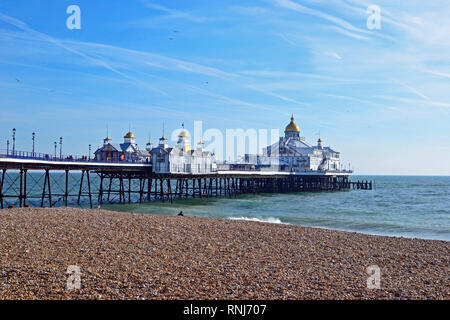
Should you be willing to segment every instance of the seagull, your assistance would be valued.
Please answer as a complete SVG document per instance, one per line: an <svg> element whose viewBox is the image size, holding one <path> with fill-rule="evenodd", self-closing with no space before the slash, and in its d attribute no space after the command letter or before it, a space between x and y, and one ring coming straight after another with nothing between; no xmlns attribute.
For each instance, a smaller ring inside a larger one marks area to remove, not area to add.
<svg viewBox="0 0 450 320"><path fill-rule="evenodd" d="M16 78L16 81L19 83L22 81Z"/></svg>
<svg viewBox="0 0 450 320"><path fill-rule="evenodd" d="M174 33L180 32L177 30L173 30Z"/></svg>
<svg viewBox="0 0 450 320"><path fill-rule="evenodd" d="M169 38L169 40L173 40L173 38Z"/></svg>

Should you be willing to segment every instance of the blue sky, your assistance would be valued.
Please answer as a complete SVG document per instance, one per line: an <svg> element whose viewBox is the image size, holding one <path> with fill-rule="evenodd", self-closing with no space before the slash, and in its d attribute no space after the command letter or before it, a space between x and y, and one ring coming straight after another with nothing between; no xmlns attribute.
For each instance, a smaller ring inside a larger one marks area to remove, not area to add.
<svg viewBox="0 0 450 320"><path fill-rule="evenodd" d="M358 174L401 174L450 175L450 24L450 1L368 1L360 0L165 1L135 0L125 1L3 0L0 5L0 149L5 149L13 127L17 129L17 150L31 150L31 132L37 132L37 150L51 153L53 142L63 135L65 153L86 154L89 142L95 147L101 145L107 126L114 141L119 142L130 126L141 146L146 143L150 132L154 144L161 135L164 121L167 133L179 127L183 121L191 131L194 120L203 120L203 128L227 128L284 129L292 112L307 141L315 141L319 132L325 144L341 152L344 164L351 162ZM366 9L373 3L381 8L381 30L368 30ZM81 30L68 30L66 7L74 4L81 8Z"/></svg>

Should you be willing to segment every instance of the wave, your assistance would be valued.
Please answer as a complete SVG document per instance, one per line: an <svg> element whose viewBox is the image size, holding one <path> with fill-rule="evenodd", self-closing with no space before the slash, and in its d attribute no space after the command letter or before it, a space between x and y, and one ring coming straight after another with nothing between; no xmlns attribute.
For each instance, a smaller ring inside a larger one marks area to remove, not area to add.
<svg viewBox="0 0 450 320"><path fill-rule="evenodd" d="M270 223L281 224L289 224L283 222L279 219L274 217L263 218L259 218L253 217L254 218L244 217L230 217L226 219L233 220L242 220L260 222Z"/></svg>

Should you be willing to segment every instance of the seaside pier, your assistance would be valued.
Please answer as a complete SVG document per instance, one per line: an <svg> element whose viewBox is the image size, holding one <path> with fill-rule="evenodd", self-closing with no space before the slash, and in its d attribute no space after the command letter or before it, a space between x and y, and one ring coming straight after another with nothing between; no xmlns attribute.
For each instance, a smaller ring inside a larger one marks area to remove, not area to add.
<svg viewBox="0 0 450 320"><path fill-rule="evenodd" d="M177 199L188 199L216 197L234 197L244 194L337 191L355 189L372 190L372 181L349 181L350 173L345 171L301 172L239 171L235 170L196 174L175 173L165 174L152 172L152 164L127 162L118 163L93 161L85 159L49 159L36 157L6 156L2 155L0 159L0 209L15 207L87 206L92 207L110 203L140 203L157 201L172 202Z"/></svg>

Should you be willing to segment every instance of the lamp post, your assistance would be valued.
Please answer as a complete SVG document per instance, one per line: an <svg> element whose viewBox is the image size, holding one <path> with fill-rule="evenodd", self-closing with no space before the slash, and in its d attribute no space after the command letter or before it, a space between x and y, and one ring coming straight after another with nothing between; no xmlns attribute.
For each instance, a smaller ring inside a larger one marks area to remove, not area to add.
<svg viewBox="0 0 450 320"><path fill-rule="evenodd" d="M57 153L57 143L55 140L54 145L54 158L56 161Z"/></svg>
<svg viewBox="0 0 450 320"><path fill-rule="evenodd" d="M11 141L7 140L7 157L9 154L9 148L10 142Z"/></svg>
<svg viewBox="0 0 450 320"><path fill-rule="evenodd" d="M15 140L16 130L17 129L13 128L13 134L12 136L13 140L13 145L12 154L14 157L15 151Z"/></svg>
<svg viewBox="0 0 450 320"><path fill-rule="evenodd" d="M91 152L91 144L89 144L89 151L88 162L90 160Z"/></svg>
<svg viewBox="0 0 450 320"><path fill-rule="evenodd" d="M62 147L63 139L64 138L60 137L60 142L59 140L60 148L60 159L62 159Z"/></svg>
<svg viewBox="0 0 450 320"><path fill-rule="evenodd" d="M32 135L32 157L36 156L35 155L35 132L33 132Z"/></svg>

